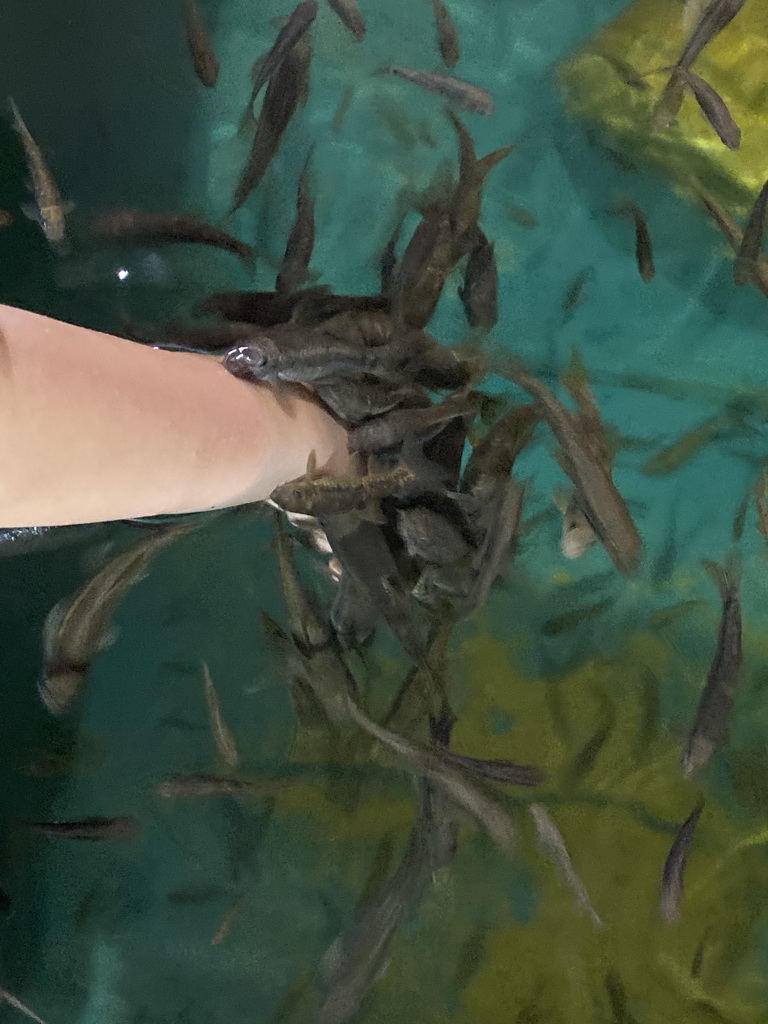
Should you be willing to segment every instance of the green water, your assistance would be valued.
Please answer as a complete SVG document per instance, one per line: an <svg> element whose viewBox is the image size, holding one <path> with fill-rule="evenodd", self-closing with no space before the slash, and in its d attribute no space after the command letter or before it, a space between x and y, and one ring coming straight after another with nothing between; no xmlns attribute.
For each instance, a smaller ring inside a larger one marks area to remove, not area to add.
<svg viewBox="0 0 768 1024"><path fill-rule="evenodd" d="M651 445L619 453L616 476L646 542L643 567L630 582L612 573L601 549L572 564L559 555L557 519L543 518L481 618L460 628L451 648L451 686L459 710L455 750L540 764L549 777L541 792L508 795L521 823L517 854L510 859L464 822L455 867L436 881L394 940L389 969L359 1013L366 1022L501 1024L768 1020L763 906L768 892L764 618L766 568L751 509L743 538L746 671L729 744L695 786L680 779L678 758L714 648L720 606L700 560L727 556L733 517L765 446L760 433L713 445L672 475L648 478L638 470L653 450L712 415L739 390L766 395L762 296L732 288L729 265L708 223L652 173L619 171L585 127L566 118L555 82L555 65L622 8L622 4L477 1L453 4L463 54L456 72L491 89L498 105L493 118L467 117L480 154L513 141L517 148L489 179L482 224L496 246L501 278L499 340L523 353L549 381L578 344L606 421ZM298 737L283 662L265 643L260 610L284 621L268 524L255 515L223 518L168 550L118 611L119 641L94 664L82 715L71 727L50 722L37 697L42 620L52 605L87 577L91 544L3 561L0 723L5 851L0 882L12 897L12 913L0 923L0 981L52 1024L315 1020L314 978L329 943L348 925L373 868L395 870L417 813L414 785L394 764L375 762L344 772L351 752L335 749L330 778L328 742ZM97 250L81 231L89 216L113 205L185 210L219 220L225 214L247 150L236 134L254 58L269 45L284 4L233 0L199 6L214 27L222 71L218 89L208 94L190 73L177 3L37 4L15 0L3 5L0 76L47 152L65 193L77 204L72 226L80 240L70 261L56 265L36 227L20 219L0 233L0 300L109 330L120 311L149 322L180 314L212 288L247 286L246 274L228 254L166 253L147 270L146 251ZM384 63L437 66L431 8L420 0L361 1L369 34L357 44L323 5L315 26L311 100L287 133L278 158L233 226L259 249L258 287L270 287L292 219L296 177L311 144L318 233L312 266L335 291L372 291L400 189L424 187L456 147L439 100L374 72ZM249 774L285 780L272 799L161 801L154 786L172 774L217 770L199 668L208 662ZM657 921L658 883L666 851L702 788L708 799L689 866L683 920L671 930ZM14 819L75 818L135 813L145 833L131 845L54 844L14 828ZM605 928L598 932L534 840L524 803L536 798L553 812ZM617 190L632 196L649 217L658 275L647 287L635 272L632 227L611 212ZM527 515L545 511L560 477L543 438L521 458L520 475L534 477ZM0 126L0 205L15 211L25 195L22 155L8 126ZM372 702L381 707L406 668L384 636L367 665ZM461 339L465 322L452 278L430 329L445 342ZM605 599L611 608L574 631L545 637L543 623L577 606ZM415 144L393 137L376 111L384 104L406 111ZM630 372L679 384L678 396L619 385ZM586 270L583 300L566 316L562 293ZM167 895L190 887L216 890L205 902L178 904ZM652 617L659 609L696 598L702 602L666 624ZM223 916L235 903L241 908L225 941L211 946ZM507 213L511 203L528 209L539 224L522 228ZM306 578L328 598L331 584L305 559ZM331 125L347 88L355 90L339 134Z"/></svg>

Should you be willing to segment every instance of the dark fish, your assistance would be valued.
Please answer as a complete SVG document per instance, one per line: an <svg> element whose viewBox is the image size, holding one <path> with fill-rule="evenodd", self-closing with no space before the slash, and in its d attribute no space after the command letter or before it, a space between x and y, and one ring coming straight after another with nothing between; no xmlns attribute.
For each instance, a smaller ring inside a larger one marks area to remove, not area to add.
<svg viewBox="0 0 768 1024"><path fill-rule="evenodd" d="M743 536L748 508L750 503L751 495L748 490L744 497L737 507L733 523L732 532L734 542L739 542Z"/></svg>
<svg viewBox="0 0 768 1024"><path fill-rule="evenodd" d="M399 464L392 467L375 468L364 474L353 473L315 477L310 475L280 486L273 491L270 498L279 507L289 512L297 512L322 518L340 513L364 509L368 503L400 492L416 479L416 473L406 464Z"/></svg>
<svg viewBox="0 0 768 1024"><path fill-rule="evenodd" d="M273 795L283 789L283 784L278 780L247 780L214 776L203 774L178 775L157 785L155 791L157 795L165 799L194 798L209 796L247 796L260 797Z"/></svg>
<svg viewBox="0 0 768 1024"><path fill-rule="evenodd" d="M248 323L258 327L267 328L286 323L292 318L296 308L306 297L308 293L318 295L318 288L292 294L282 294L277 292L249 291L222 292L212 294L199 307L200 312L206 314L219 314L228 320L240 323Z"/></svg>
<svg viewBox="0 0 768 1024"><path fill-rule="evenodd" d="M717 91L702 78L689 69L682 72L684 77L707 120L714 129L725 146L732 150L739 150L741 137L741 130L734 120L725 102Z"/></svg>
<svg viewBox="0 0 768 1024"><path fill-rule="evenodd" d="M219 927L211 939L211 946L220 945L228 936L234 924L242 909L244 897L239 895L230 905L225 912L221 920Z"/></svg>
<svg viewBox="0 0 768 1024"><path fill-rule="evenodd" d="M415 328L424 328L433 314L442 293L445 282L455 262L452 230L448 213L440 206L433 206L425 212L405 251L395 274L392 292L392 307L396 318Z"/></svg>
<svg viewBox="0 0 768 1024"><path fill-rule="evenodd" d="M734 283L740 287L750 281L754 281L757 276L757 266L762 256L762 245L765 228L766 207L768 203L768 180L766 180L752 208L740 243L737 250L737 254L734 270Z"/></svg>
<svg viewBox="0 0 768 1024"><path fill-rule="evenodd" d="M497 486L497 492L490 504L490 514L485 539L478 555L475 576L467 594L469 607L472 612L483 608L488 598L491 588L500 574L514 549L520 526L525 490L525 486L514 479L507 479Z"/></svg>
<svg viewBox="0 0 768 1024"><path fill-rule="evenodd" d="M167 527L137 542L111 560L73 595L56 605L46 619L43 636L44 656L44 678L40 688L42 700L52 714L61 715L69 712L82 690L92 659L102 650L111 645L114 639L109 630L110 623L118 606L130 589L146 576L155 557L178 538L197 528L197 523L184 522L178 525Z"/></svg>
<svg viewBox="0 0 768 1024"><path fill-rule="evenodd" d="M311 51L307 36L302 34L296 43L281 58L276 71L270 78L257 126L248 162L236 189L230 213L240 208L253 190L257 187L278 149L283 135L298 107L305 102L308 95ZM315 0L306 0L300 7L310 8L316 13L317 7Z"/></svg>
<svg viewBox="0 0 768 1024"><path fill-rule="evenodd" d="M593 271L589 268L580 272L568 286L563 294L562 305L562 309L564 313L570 313L578 306L582 299L585 286L592 275Z"/></svg>
<svg viewBox="0 0 768 1024"><path fill-rule="evenodd" d="M379 616L379 612L366 587L361 586L357 578L350 574L342 572L331 611L331 624L343 648L354 650L361 648L372 638Z"/></svg>
<svg viewBox="0 0 768 1024"><path fill-rule="evenodd" d="M682 106L685 96L685 81L680 68L674 68L654 108L651 121L652 131L659 131L669 126L676 118Z"/></svg>
<svg viewBox="0 0 768 1024"><path fill-rule="evenodd" d="M475 758L454 753L448 750L443 750L442 755L445 760L462 768L470 774L496 782L513 784L528 787L537 787L545 781L545 775L541 769L533 765L523 765L505 760L491 760Z"/></svg>
<svg viewBox="0 0 768 1024"><path fill-rule="evenodd" d="M737 223L715 200L710 194L698 190L698 197L734 250L738 254L743 244L744 233ZM768 298L768 261L761 251L759 243L755 261L749 269L751 282Z"/></svg>
<svg viewBox="0 0 768 1024"><path fill-rule="evenodd" d="M684 776L689 779L708 763L713 753L727 742L729 719L733 705L733 693L740 680L742 657L742 632L739 593L739 572L734 562L724 567L706 561L705 566L719 589L723 604L716 651L681 762Z"/></svg>
<svg viewBox="0 0 768 1024"><path fill-rule="evenodd" d="M189 50L193 60L195 72L198 78L206 87L211 88L216 85L219 74L219 63L214 52L209 31L202 18L194 0L185 0L185 22L187 42Z"/></svg>
<svg viewBox="0 0 768 1024"><path fill-rule="evenodd" d="M402 360L402 353L390 347L368 349L301 328L293 328L280 331L276 328L269 335L262 333L249 343L235 347L226 354L223 365L234 375L274 383L279 382L308 383L340 376L369 374L396 382L403 379L398 365Z"/></svg>
<svg viewBox="0 0 768 1024"><path fill-rule="evenodd" d="M456 417L473 415L477 405L476 399L471 396L457 395L425 408L396 409L360 425L349 433L348 444L350 451L378 452L398 447L411 435L422 436L427 435L442 424Z"/></svg>
<svg viewBox="0 0 768 1024"><path fill-rule="evenodd" d="M580 906L591 918L597 928L602 928L602 922L594 908L582 881L574 868L563 837L553 818L543 804L534 803L529 805L529 812L533 818L539 842L550 855L563 874L567 883L574 891Z"/></svg>
<svg viewBox="0 0 768 1024"><path fill-rule="evenodd" d="M316 0L301 0L279 32L273 45L265 56L256 63L252 91L246 110L246 117L251 115L253 105L264 85L273 78L296 45L310 28L317 14L318 6ZM283 76L282 84L286 85L286 78Z"/></svg>
<svg viewBox="0 0 768 1024"><path fill-rule="evenodd" d="M645 78L641 75L630 65L620 58L608 53L600 53L600 57L606 61L613 69L624 84L633 89L640 91L644 91L648 89L649 85Z"/></svg>
<svg viewBox="0 0 768 1024"><path fill-rule="evenodd" d="M724 413L708 420L684 434L679 439L655 454L642 467L642 472L648 475L659 475L675 471L696 455L707 445L733 430L745 429L743 416L737 412L729 410Z"/></svg>
<svg viewBox="0 0 768 1024"><path fill-rule="evenodd" d="M590 605L568 611L547 620L542 627L542 631L545 636L554 636L559 635L572 629L584 622L591 621L615 603L612 599L606 599Z"/></svg>
<svg viewBox="0 0 768 1024"><path fill-rule="evenodd" d="M27 127L13 98L9 97L14 127L21 138L30 175L35 199L35 208L30 213L40 224L46 238L53 248L63 254L67 252L66 225L65 221L66 215L71 209L70 205L64 203L57 185L44 159L40 149Z"/></svg>
<svg viewBox="0 0 768 1024"><path fill-rule="evenodd" d="M211 728L219 755L231 768L235 768L240 760L235 739L233 734L223 715L219 698L212 679L207 662L202 663L204 679L206 700Z"/></svg>
<svg viewBox="0 0 768 1024"><path fill-rule="evenodd" d="M252 247L220 229L205 223L190 215L163 215L135 209L128 209L103 214L91 226L92 233L102 241L136 242L141 244L152 243L184 243L205 245L233 252L248 266L254 265L254 252Z"/></svg>
<svg viewBox="0 0 768 1024"><path fill-rule="evenodd" d="M520 206L512 204L505 207L505 210L512 220L520 226L531 229L538 226L538 219L529 211Z"/></svg>
<svg viewBox="0 0 768 1024"><path fill-rule="evenodd" d="M624 208L626 213L633 218L635 224L636 238L636 259L639 273L641 278L645 283L649 283L655 276L652 242L646 221L642 211L632 202L625 204Z"/></svg>
<svg viewBox="0 0 768 1024"><path fill-rule="evenodd" d="M609 455L600 416L582 371L574 372L568 381L568 386L578 405L578 413L573 413L560 403L549 389L529 372L518 358L513 358L500 373L538 399L542 413L561 448L563 467L577 489L583 509L598 537L616 566L624 573L633 571L638 563L642 547L642 542L625 502L613 483Z"/></svg>
<svg viewBox="0 0 768 1024"><path fill-rule="evenodd" d="M536 426L541 418L541 413L537 403L523 406L515 406L499 419L484 438L475 445L463 475L462 490L484 500L495 494L497 483L508 478L519 455L531 440Z"/></svg>
<svg viewBox="0 0 768 1024"><path fill-rule="evenodd" d="M376 417L388 412L418 393L407 387L397 388L390 383L372 378L363 378L346 377L330 381L317 381L313 386L315 393L332 411L338 417L350 423L357 423L370 417Z"/></svg>
<svg viewBox="0 0 768 1024"><path fill-rule="evenodd" d="M478 223L480 216L483 190L486 179L491 170L511 153L512 146L500 148L478 160L471 135L465 126L454 112L448 109L447 113L457 134L460 161L459 180L450 202L450 216L454 247L454 254L456 259L473 248L478 239Z"/></svg>
<svg viewBox="0 0 768 1024"><path fill-rule="evenodd" d="M470 326L489 330L498 320L498 273L494 253L494 244L489 242L482 232L478 232L479 238L478 243L471 252L466 267L463 287L458 290L462 301L467 319Z"/></svg>
<svg viewBox="0 0 768 1024"><path fill-rule="evenodd" d="M471 112L489 115L494 111L494 100L489 92L477 86L441 73L416 70L404 67L391 66L388 71L427 90L441 95L460 108Z"/></svg>
<svg viewBox="0 0 768 1024"><path fill-rule="evenodd" d="M433 0L433 8L439 48L444 64L449 67L454 67L460 57L458 37L454 24L449 11L443 0Z"/></svg>
<svg viewBox="0 0 768 1024"><path fill-rule="evenodd" d="M136 818L129 816L111 818L95 817L75 821L57 822L24 822L28 827L50 839L69 839L91 841L125 841L135 839L140 832L140 825Z"/></svg>
<svg viewBox="0 0 768 1024"><path fill-rule="evenodd" d="M397 529L409 554L432 564L443 566L452 564L467 555L471 550L471 546L458 526L431 508L415 506L410 508L397 510Z"/></svg>
<svg viewBox="0 0 768 1024"><path fill-rule="evenodd" d="M690 69L702 51L733 19L743 7L745 0L712 0L699 17L677 63L680 68Z"/></svg>
<svg viewBox="0 0 768 1024"><path fill-rule="evenodd" d="M296 218L288 240L281 268L276 280L276 291L281 292L296 292L305 281L315 242L315 228L314 203L309 189L308 168L305 164L299 179L297 197Z"/></svg>
<svg viewBox="0 0 768 1024"><path fill-rule="evenodd" d="M696 827L704 806L704 799L700 798L693 810L678 831L665 862L662 876L660 900L660 914L667 923L675 923L679 918L683 892L684 874Z"/></svg>
<svg viewBox="0 0 768 1024"><path fill-rule="evenodd" d="M197 327L176 321L166 324L162 332L170 345L188 350L223 354L237 344L246 342L258 334L258 329L254 324L233 322Z"/></svg>
<svg viewBox="0 0 768 1024"><path fill-rule="evenodd" d="M366 29L365 21L357 5L357 0L328 0L329 5L339 18L347 29L359 40L364 37Z"/></svg>

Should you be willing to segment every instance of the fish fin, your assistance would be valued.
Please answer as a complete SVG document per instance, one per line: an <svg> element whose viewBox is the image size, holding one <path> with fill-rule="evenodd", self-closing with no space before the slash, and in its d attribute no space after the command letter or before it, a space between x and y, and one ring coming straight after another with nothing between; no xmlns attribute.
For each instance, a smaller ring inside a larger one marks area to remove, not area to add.
<svg viewBox="0 0 768 1024"><path fill-rule="evenodd" d="M21 211L26 218L38 224L42 225L43 221L42 216L38 207L33 201L25 201L20 204Z"/></svg>
<svg viewBox="0 0 768 1024"><path fill-rule="evenodd" d="M361 514L361 518L366 521L381 526L387 525L388 521L381 509L377 501L366 507Z"/></svg>
<svg viewBox="0 0 768 1024"><path fill-rule="evenodd" d="M460 173L463 175L467 173L470 168L475 168L479 164L471 135L457 114L447 105L446 113L451 121L458 135L460 159Z"/></svg>
<svg viewBox="0 0 768 1024"><path fill-rule="evenodd" d="M733 553L724 566L712 560L706 559L702 563L718 589L723 600L727 599L732 592L737 588L740 576L740 559L737 553Z"/></svg>
<svg viewBox="0 0 768 1024"><path fill-rule="evenodd" d="M305 475L307 479L312 479L319 475L317 465L317 457L316 450L312 449L308 457Z"/></svg>
<svg viewBox="0 0 768 1024"><path fill-rule="evenodd" d="M102 652L114 645L118 638L120 630L118 626L110 626L105 632L98 642L97 649L98 652Z"/></svg>
<svg viewBox="0 0 768 1024"><path fill-rule="evenodd" d="M476 166L477 177L480 182L483 182L493 168L511 154L514 148L510 145L493 151L477 161Z"/></svg>
<svg viewBox="0 0 768 1024"><path fill-rule="evenodd" d="M262 611L261 616L268 645L272 645L283 655L290 653L293 648L289 634L267 613Z"/></svg>
<svg viewBox="0 0 768 1024"><path fill-rule="evenodd" d="M553 499L555 506L560 513L565 515L571 500L571 496L567 490L562 485L557 485L553 491Z"/></svg>

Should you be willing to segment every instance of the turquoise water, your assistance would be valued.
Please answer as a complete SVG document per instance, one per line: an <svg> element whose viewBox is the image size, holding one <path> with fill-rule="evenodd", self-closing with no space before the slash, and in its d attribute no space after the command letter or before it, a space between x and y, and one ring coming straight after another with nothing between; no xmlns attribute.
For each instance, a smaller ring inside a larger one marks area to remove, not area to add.
<svg viewBox="0 0 768 1024"><path fill-rule="evenodd" d="M607 930L596 940L522 825L521 854L506 859L469 827L463 830L455 869L410 916L393 946L391 967L359 1016L369 1021L636 1021L768 1019L758 946L766 922L750 908L766 892L760 842L740 868L703 885L732 847L765 829L764 651L760 622L767 589L762 544L750 509L743 543L748 675L737 709L731 749L714 763L702 784L714 808L702 821L702 853L691 861L691 891L702 895L679 938L660 933L651 918L664 853L697 794L676 775L676 761L714 646L719 601L699 562L728 555L733 518L765 445L759 433L712 445L672 475L649 478L638 469L655 449L712 415L739 391L766 395L762 296L732 288L729 262L708 223L652 172L618 170L592 129L567 118L554 79L557 64L624 5L477 1L453 5L463 53L456 72L492 90L498 107L493 117L466 116L480 153L514 142L515 152L490 176L482 225L495 244L501 277L499 338L550 380L578 345L606 422L650 445L620 452L615 479L633 509L647 549L641 572L629 582L615 575L600 549L571 564L558 553L559 522L543 519L481 620L466 625L456 639L452 676L462 709L457 740L471 754L534 760L553 773L547 795ZM82 716L70 727L52 724L39 703L40 631L47 610L87 577L96 540L133 536L113 528L64 550L3 561L0 658L6 848L1 879L14 908L0 926L0 981L52 1024L315 1020L310 982L327 947L349 922L382 843L390 842L394 871L415 816L414 789L404 772L356 768L361 787L340 768L337 789L326 799L326 755L299 742L282 662L265 642L260 610L284 621L267 521L250 514L222 518L171 548L118 612L119 641L93 666ZM168 3L33 5L17 0L4 6L0 71L76 208L72 226L82 237L67 263L56 266L36 228L21 219L0 233L0 300L109 330L120 312L149 323L184 313L210 289L248 286L246 274L228 254L166 253L147 271L146 251L98 251L82 230L90 216L113 205L188 210L218 221L225 216L248 146L236 136L253 60L270 45L285 5L229 0L199 6L212 24L223 73L210 94L193 77L185 50L179 5ZM399 193L425 187L444 160L455 161L455 140L438 99L375 71L385 63L437 67L431 7L420 1L361 2L369 33L357 44L323 5L315 27L311 95L259 189L228 226L258 247L257 287L270 287L293 216L296 179L310 145L318 232L312 267L335 291L368 292L377 287L378 257L391 232ZM172 774L216 769L202 688L201 660L208 662L249 773L280 778L286 783L274 798L161 801L153 788ZM137 814L146 830L132 845L52 844L17 829L14 819L77 818L94 814ZM657 278L643 285L634 266L632 225L614 214L616 192L628 195L645 211L655 245ZM544 437L521 458L520 474L534 478L527 515L545 511L560 477ZM19 144L4 126L0 205L14 210L25 194ZM600 723L606 701L614 716L611 738L586 772L587 788L571 788L568 768ZM540 626L563 610L609 597L610 612L558 637L543 639ZM460 341L465 329L454 278L429 329L446 342ZM405 668L385 638L370 665L373 693L390 693ZM691 598L703 601L675 626L645 629L654 611ZM380 110L403 112L413 145L388 131ZM192 887L215 890L207 901L176 904L167 894ZM211 946L223 915L236 903L241 909L225 941ZM586 271L582 300L566 314L562 294ZM681 982L700 943L705 947L702 980ZM507 213L511 203L531 211L539 224L522 228ZM664 393L621 384L638 373L654 378ZM349 88L354 92L339 133L331 123ZM331 585L306 562L307 578L328 597ZM617 975L628 995L625 1008L606 979Z"/></svg>

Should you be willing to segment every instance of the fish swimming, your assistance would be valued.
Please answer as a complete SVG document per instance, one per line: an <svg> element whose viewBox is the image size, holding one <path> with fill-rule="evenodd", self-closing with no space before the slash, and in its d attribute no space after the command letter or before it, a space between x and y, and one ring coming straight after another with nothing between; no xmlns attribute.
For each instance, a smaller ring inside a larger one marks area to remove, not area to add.
<svg viewBox="0 0 768 1024"><path fill-rule="evenodd" d="M339 18L344 25L356 39L360 40L364 37L366 30L366 26L365 21L360 11L356 0L328 0L329 5Z"/></svg>
<svg viewBox="0 0 768 1024"><path fill-rule="evenodd" d="M704 801L701 797L679 830L670 849L663 868L660 898L660 914L667 923L674 923L679 919L683 890L684 874L697 825L704 807Z"/></svg>
<svg viewBox="0 0 768 1024"><path fill-rule="evenodd" d="M444 63L447 67L453 67L459 60L459 45L457 32L449 11L443 0L433 0L432 4L438 41L439 50Z"/></svg>
<svg viewBox="0 0 768 1024"><path fill-rule="evenodd" d="M200 14L195 0L185 0L185 22L187 42L197 77L208 89L216 85L219 74L219 64L214 51L209 31Z"/></svg>
<svg viewBox="0 0 768 1024"><path fill-rule="evenodd" d="M488 330L498 322L498 273L494 253L494 244L490 243L483 233L478 230L478 240L469 257L466 268L463 287L458 291L470 326Z"/></svg>
<svg viewBox="0 0 768 1024"><path fill-rule="evenodd" d="M202 662L206 699L208 707L210 723L217 749L223 760L232 768L238 767L239 756L235 739L223 715L219 698L212 679L207 663Z"/></svg>
<svg viewBox="0 0 768 1024"><path fill-rule="evenodd" d="M739 150L741 137L741 130L734 120L725 102L718 92L706 81L689 69L685 69L681 73L684 80L691 89L696 100L706 119L717 134L725 146L732 150Z"/></svg>
<svg viewBox="0 0 768 1024"><path fill-rule="evenodd" d="M56 251L63 255L68 252L65 217L72 209L71 204L64 203L56 183L43 157L40 149L27 127L13 98L9 97L9 103L13 118L14 126L21 138L32 182L36 207L31 215L39 222L47 240Z"/></svg>
<svg viewBox="0 0 768 1024"><path fill-rule="evenodd" d="M303 284L306 278L315 242L315 226L314 205L308 182L308 168L305 164L299 178L297 197L296 216L286 247L281 267L276 279L275 287L277 292L295 293Z"/></svg>
<svg viewBox="0 0 768 1024"><path fill-rule="evenodd" d="M251 267L255 260L253 247L218 228L189 215L163 215L136 209L127 209L102 214L91 226L92 233L102 241L136 242L142 244L173 243L200 244L232 252L239 257L246 266Z"/></svg>
<svg viewBox="0 0 768 1024"><path fill-rule="evenodd" d="M373 468L363 475L355 472L338 475L314 476L311 472L306 476L279 486L270 495L271 500L280 508L290 512L299 512L321 518L344 512L363 509L368 503L401 491L416 480L416 473L407 465L399 464L392 467Z"/></svg>
<svg viewBox="0 0 768 1024"><path fill-rule="evenodd" d="M734 284L741 286L756 278L758 264L762 255L762 246L765 229L766 208L768 204L768 180L766 180L752 208L737 251L737 256L734 268Z"/></svg>
<svg viewBox="0 0 768 1024"><path fill-rule="evenodd" d="M494 112L494 101L492 95L486 90L478 86L441 73L418 70L399 66L388 67L390 72L427 90L439 94L460 108L471 112L488 115Z"/></svg>
<svg viewBox="0 0 768 1024"><path fill-rule="evenodd" d="M263 87L278 71L312 24L317 14L318 6L316 0L301 0L281 29L268 53L256 64L252 90L245 116L251 115L253 105Z"/></svg>
<svg viewBox="0 0 768 1024"><path fill-rule="evenodd" d="M75 821L53 822L24 822L26 826L50 839L68 839L90 841L127 841L136 838L140 832L139 822L131 816L110 818L96 817Z"/></svg>

